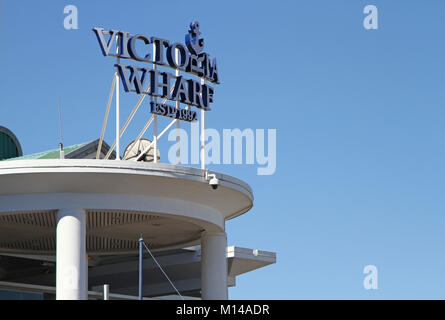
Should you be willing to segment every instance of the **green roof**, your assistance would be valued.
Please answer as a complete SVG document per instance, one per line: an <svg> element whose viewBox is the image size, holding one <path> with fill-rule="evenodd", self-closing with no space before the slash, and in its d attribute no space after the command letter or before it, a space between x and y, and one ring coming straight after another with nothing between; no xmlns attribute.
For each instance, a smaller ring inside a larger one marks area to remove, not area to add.
<svg viewBox="0 0 445 320"><path fill-rule="evenodd" d="M22 150L19 142L14 134L8 129L2 126L0 126L0 161L5 159L22 156Z"/></svg>
<svg viewBox="0 0 445 320"><path fill-rule="evenodd" d="M24 155L24 156L7 159L4 161L17 160L21 160L42 159L59 159L60 157L60 150L58 149L54 149L52 150L46 151L28 155ZM70 146L63 148L65 154L67 154L72 151L84 145L85 143L81 144L78 144Z"/></svg>

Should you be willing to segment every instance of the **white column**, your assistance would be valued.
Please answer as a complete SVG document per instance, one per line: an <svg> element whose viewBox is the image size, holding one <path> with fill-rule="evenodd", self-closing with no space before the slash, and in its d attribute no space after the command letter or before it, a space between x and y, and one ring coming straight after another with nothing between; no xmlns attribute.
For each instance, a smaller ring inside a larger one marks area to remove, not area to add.
<svg viewBox="0 0 445 320"><path fill-rule="evenodd" d="M56 235L57 239L56 248L56 300L88 300L87 287L87 276L88 270L86 248L86 219L84 210L80 209L73 209L59 209L57 220L57 228Z"/></svg>
<svg viewBox="0 0 445 320"><path fill-rule="evenodd" d="M103 300L109 300L109 286L108 284L104 284L103 289Z"/></svg>
<svg viewBox="0 0 445 320"><path fill-rule="evenodd" d="M228 298L227 279L227 263L226 254L227 238L225 232L208 232L206 231L202 233L201 240L201 287L202 299L207 300L225 300Z"/></svg>

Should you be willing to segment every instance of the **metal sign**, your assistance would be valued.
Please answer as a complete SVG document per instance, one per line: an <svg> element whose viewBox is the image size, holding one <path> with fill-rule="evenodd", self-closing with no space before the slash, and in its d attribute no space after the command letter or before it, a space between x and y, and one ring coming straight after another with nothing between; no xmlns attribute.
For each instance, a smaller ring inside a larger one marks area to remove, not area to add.
<svg viewBox="0 0 445 320"><path fill-rule="evenodd" d="M104 56L116 57L118 62L114 65L122 82L123 87L125 91L148 95L154 98L151 102L151 113L189 122L197 120L197 112L190 109L190 106L206 111L210 110L210 106L214 99L214 88L209 84L219 84L219 79L216 58L204 52L204 39L200 38L201 33L199 23L196 21L191 23L188 32L185 37L185 45L178 42L171 42L165 39L141 34L132 35L128 32L113 30L106 31L102 28L93 28ZM148 67L140 67L121 64L119 59L126 59L152 64ZM158 70L156 66L168 67L176 70L176 74ZM179 71L198 77L200 81L191 78L186 79L183 75L179 75ZM176 101L176 106L165 104L166 100ZM157 102L156 97L164 98L162 103ZM183 110L180 106L181 103L187 105ZM116 46L116 53L110 52Z"/></svg>

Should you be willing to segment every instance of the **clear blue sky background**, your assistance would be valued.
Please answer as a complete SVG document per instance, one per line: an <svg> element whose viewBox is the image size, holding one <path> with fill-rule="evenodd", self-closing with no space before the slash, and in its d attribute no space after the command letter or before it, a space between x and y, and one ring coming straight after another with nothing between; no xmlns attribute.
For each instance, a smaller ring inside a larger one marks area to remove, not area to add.
<svg viewBox="0 0 445 320"><path fill-rule="evenodd" d="M0 124L15 132L26 154L57 148L59 137L57 98L62 100L64 144L69 145L92 140L99 136L113 72L113 59L102 56L91 28L97 26L159 36L174 41L182 41L189 21L199 20L208 52L217 56L222 84L215 88L215 103L207 118L207 125L220 130L227 128L277 129L277 172L271 176L257 176L255 165L213 165L212 169L239 177L251 185L255 194L254 208L248 213L227 223L228 244L277 252L277 264L237 277L237 287L228 291L232 299L364 299L445 298L445 216L444 118L445 1L394 1L357 0L293 1L22 1L2 0L0 10ZM63 26L63 7L73 3L79 8L79 29L67 31ZM363 8L368 4L377 5L379 12L379 30L363 29ZM363 287L363 267L369 264L377 266L379 273L379 289L367 291ZM126 142L133 138L149 115L147 104L130 130ZM135 94L123 94L122 119L128 114L137 100ZM111 143L115 134L112 116L105 140Z"/></svg>

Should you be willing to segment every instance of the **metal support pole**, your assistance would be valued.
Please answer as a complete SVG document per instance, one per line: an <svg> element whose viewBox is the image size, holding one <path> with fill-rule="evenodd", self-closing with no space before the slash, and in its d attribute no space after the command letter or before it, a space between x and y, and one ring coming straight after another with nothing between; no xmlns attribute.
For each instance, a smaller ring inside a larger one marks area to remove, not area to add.
<svg viewBox="0 0 445 320"><path fill-rule="evenodd" d="M120 79L119 74L120 73L116 72L116 160L120 160ZM120 64L119 52L120 48L119 43L119 36L116 36L117 55L117 64Z"/></svg>
<svg viewBox="0 0 445 320"><path fill-rule="evenodd" d="M201 143L200 153L201 169L204 170L205 170L206 166L205 161L205 112L202 108L201 111L201 118L200 125L201 123L200 134L200 145Z"/></svg>
<svg viewBox="0 0 445 320"><path fill-rule="evenodd" d="M158 138L158 131L157 133L158 127L158 118L156 114L153 114L154 119L153 120L153 148L154 153L153 162L155 163L159 162L157 160L157 154L158 146L157 142ZM156 57L156 46L154 46L153 49L153 57ZM154 101L155 105L157 102L157 98L155 95L154 99L152 95L151 97L152 101ZM154 62L153 65L153 70L157 70L157 66Z"/></svg>
<svg viewBox="0 0 445 320"><path fill-rule="evenodd" d="M154 155L153 162L156 163L157 163L157 156L158 144L157 146L158 138L158 119L156 114L154 114L153 129L153 137L154 135L153 142ZM155 102L156 104L156 100L155 98Z"/></svg>
<svg viewBox="0 0 445 320"><path fill-rule="evenodd" d="M108 284L104 284L103 289L103 300L109 300L109 286Z"/></svg>
<svg viewBox="0 0 445 320"><path fill-rule="evenodd" d="M200 153L201 167L202 170L205 170L206 166L205 159L205 113L204 109L201 109L201 131L200 135L201 147ZM205 82L204 78L201 78L201 85L203 85L206 83Z"/></svg>
<svg viewBox="0 0 445 320"><path fill-rule="evenodd" d="M116 83L116 77L114 74L108 101L105 115L102 128L100 137L97 150L96 153L96 159L99 159L103 142L105 131L107 124L112 98L113 97ZM114 146L110 148L110 149L114 149ZM112 152L111 150L109 151Z"/></svg>
<svg viewBox="0 0 445 320"><path fill-rule="evenodd" d="M180 143L181 145L180 136L180 121L177 121L176 124L176 128L177 134L176 141L178 146L177 153L177 160L176 164L180 165L181 157ZM175 50L175 56L177 65L179 65L179 50L177 47ZM176 102L176 109L180 109L180 102L178 99ZM179 77L180 73L179 69L176 69L176 77Z"/></svg>
<svg viewBox="0 0 445 320"><path fill-rule="evenodd" d="M143 284L143 247L144 241L142 237L142 235L139 240L139 295L138 293L139 300L142 300L143 298L142 292Z"/></svg>

